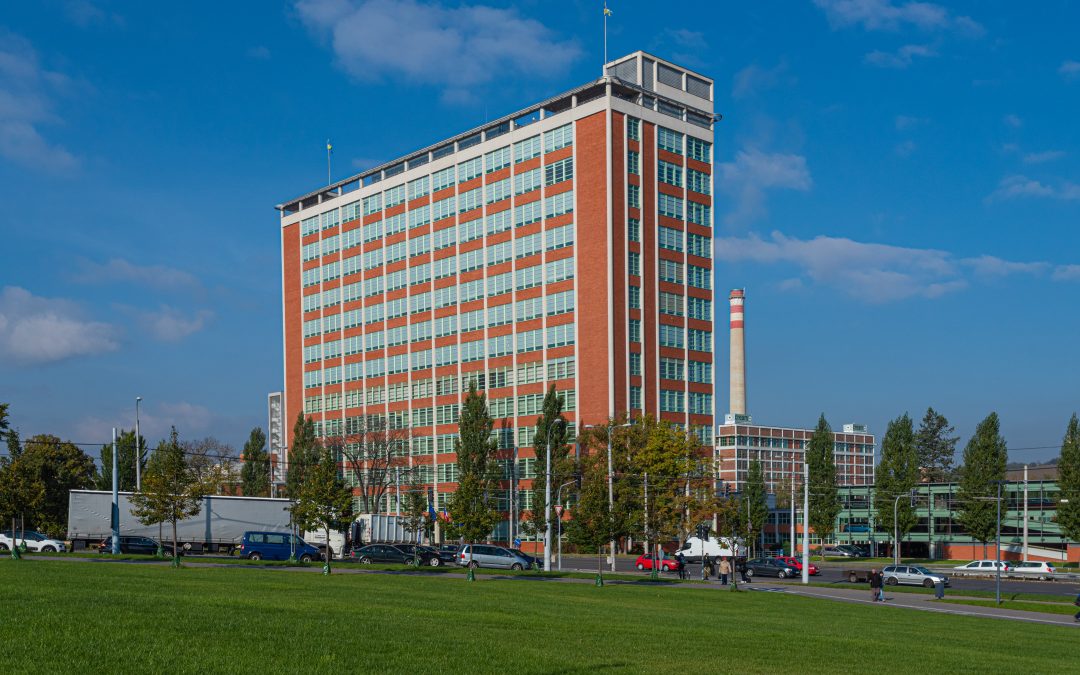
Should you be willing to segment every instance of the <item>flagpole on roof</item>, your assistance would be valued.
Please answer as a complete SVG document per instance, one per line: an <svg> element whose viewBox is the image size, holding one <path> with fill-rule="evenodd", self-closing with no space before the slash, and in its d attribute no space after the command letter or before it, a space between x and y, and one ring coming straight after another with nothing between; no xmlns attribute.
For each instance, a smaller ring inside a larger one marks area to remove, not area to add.
<svg viewBox="0 0 1080 675"><path fill-rule="evenodd" d="M603 15L603 48L604 64L608 63L607 36L607 23L608 17L612 15L612 11L607 6L607 0L604 0Z"/></svg>
<svg viewBox="0 0 1080 675"><path fill-rule="evenodd" d="M332 184L331 175L331 157L332 145L330 139L328 138L326 143L327 159L327 175L328 185Z"/></svg>

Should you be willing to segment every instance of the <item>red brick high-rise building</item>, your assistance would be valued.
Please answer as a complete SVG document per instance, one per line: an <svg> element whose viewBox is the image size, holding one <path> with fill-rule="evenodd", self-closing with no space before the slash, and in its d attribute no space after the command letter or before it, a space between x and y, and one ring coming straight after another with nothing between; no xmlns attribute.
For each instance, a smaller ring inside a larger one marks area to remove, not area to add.
<svg viewBox="0 0 1080 675"><path fill-rule="evenodd" d="M290 429L300 410L314 419L318 435L345 435L365 419L383 419L410 432L411 440L402 460L434 494L440 512L456 486L454 440L459 403L473 380L485 391L499 432L506 477L501 503L519 514L530 509L526 488L539 467L532 453L534 427L546 389L552 384L565 396L566 416L572 425L602 423L612 415L648 413L698 430L709 445L713 426L713 292L712 287L713 81L640 51L605 65L604 77L340 182L278 205L281 216L286 424ZM393 513L397 508L392 491L379 510ZM510 496L512 474L523 493ZM506 538L506 521L496 531L496 538Z"/></svg>

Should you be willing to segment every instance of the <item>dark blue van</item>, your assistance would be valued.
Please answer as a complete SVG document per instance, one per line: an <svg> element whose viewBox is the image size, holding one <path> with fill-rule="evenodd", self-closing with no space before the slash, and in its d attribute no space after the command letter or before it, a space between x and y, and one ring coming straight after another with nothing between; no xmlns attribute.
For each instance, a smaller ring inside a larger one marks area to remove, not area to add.
<svg viewBox="0 0 1080 675"><path fill-rule="evenodd" d="M319 549L304 542L301 538L286 532L267 532L249 531L244 533L239 554L252 560L288 560L292 549L295 553L295 558L303 562L308 562L321 559Z"/></svg>

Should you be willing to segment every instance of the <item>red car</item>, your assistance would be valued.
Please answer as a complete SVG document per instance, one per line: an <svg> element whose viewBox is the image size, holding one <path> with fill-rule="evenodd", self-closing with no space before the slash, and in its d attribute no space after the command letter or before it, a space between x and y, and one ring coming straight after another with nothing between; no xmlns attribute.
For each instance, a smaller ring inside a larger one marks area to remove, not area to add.
<svg viewBox="0 0 1080 675"><path fill-rule="evenodd" d="M676 572L678 569L678 564L676 560L669 558L658 559L658 567L661 572ZM637 570L653 570L653 559L649 556L643 554L636 559L635 565Z"/></svg>
<svg viewBox="0 0 1080 675"><path fill-rule="evenodd" d="M801 573L802 569L802 564L800 559L790 556L778 556L776 559L794 568ZM809 576L820 575L820 570L811 562L809 565Z"/></svg>

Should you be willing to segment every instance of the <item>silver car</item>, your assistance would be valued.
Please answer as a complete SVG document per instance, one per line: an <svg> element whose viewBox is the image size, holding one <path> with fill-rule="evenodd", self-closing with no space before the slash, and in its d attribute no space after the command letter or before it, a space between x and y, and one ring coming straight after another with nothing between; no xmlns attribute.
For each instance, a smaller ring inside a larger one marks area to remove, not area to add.
<svg viewBox="0 0 1080 675"><path fill-rule="evenodd" d="M901 565L897 566L886 566L882 571L885 583L891 585L920 585L931 589L940 578L945 587L950 585L948 577L942 574L934 572L922 566L910 566Z"/></svg>
<svg viewBox="0 0 1080 675"><path fill-rule="evenodd" d="M522 570L531 569L532 565L530 559L507 548L501 546L482 544L466 544L458 551L457 562L460 566Z"/></svg>

